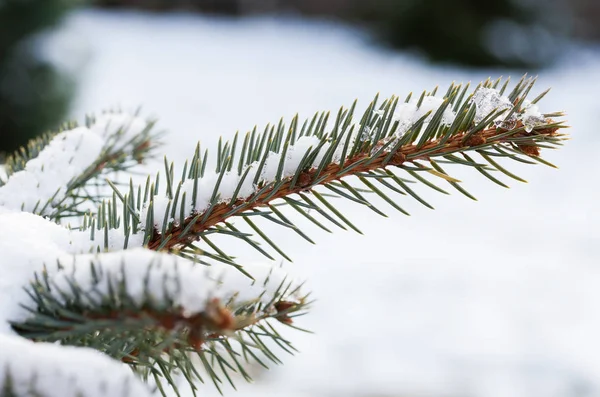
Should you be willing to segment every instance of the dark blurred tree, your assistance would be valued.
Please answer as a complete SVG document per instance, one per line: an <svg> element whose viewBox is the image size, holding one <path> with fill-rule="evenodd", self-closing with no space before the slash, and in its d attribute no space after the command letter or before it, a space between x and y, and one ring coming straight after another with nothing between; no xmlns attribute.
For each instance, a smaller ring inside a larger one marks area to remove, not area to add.
<svg viewBox="0 0 600 397"><path fill-rule="evenodd" d="M558 43L549 41L550 29L555 33L562 29L553 25L553 18L557 13L558 2L551 0L543 2L536 1L492 0L375 0L367 2L354 1L358 15L372 22L376 29L387 42L393 46L418 50L434 61L450 62L476 66L497 66L526 67L541 66L559 52L551 47L557 47Z"/></svg>
<svg viewBox="0 0 600 397"><path fill-rule="evenodd" d="M570 4L574 11L575 21L573 25L574 34L578 37L590 41L600 41L600 25L598 22L600 19L600 1L596 0L570 0Z"/></svg>
<svg viewBox="0 0 600 397"><path fill-rule="evenodd" d="M243 14L243 8L244 0L92 0L93 4L105 7L125 7L140 8L157 11L166 10L178 9L199 10L204 12L221 14L236 15ZM265 0L258 0L259 3Z"/></svg>
<svg viewBox="0 0 600 397"><path fill-rule="evenodd" d="M59 125L64 119L72 89L70 81L60 74L48 60L42 58L38 44L39 33L55 26L73 3L73 0L0 0L0 153L11 152L22 146L31 138Z"/></svg>

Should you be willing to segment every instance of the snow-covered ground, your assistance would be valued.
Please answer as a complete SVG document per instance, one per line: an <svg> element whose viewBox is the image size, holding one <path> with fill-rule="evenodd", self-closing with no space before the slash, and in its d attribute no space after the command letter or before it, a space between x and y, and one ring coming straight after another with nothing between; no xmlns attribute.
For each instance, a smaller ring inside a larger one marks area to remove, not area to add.
<svg viewBox="0 0 600 397"><path fill-rule="evenodd" d="M285 365L258 374L255 385L238 382L240 396L537 397L600 396L600 166L598 162L600 113L600 49L573 48L559 65L540 72L537 93L550 86L554 88L541 105L544 111L567 110L573 138L563 150L543 154L561 168L512 166L529 184L508 181L513 188L504 190L477 174L458 170L457 174L480 200L474 203L458 193L445 197L423 189L419 191L435 205L435 212L406 199L411 218L389 211L389 219L378 218L370 211L342 202L365 235L339 231L329 236L307 226L318 243L315 247L283 232L279 241L293 258L295 271L307 279L316 299L313 312L298 323L316 333L312 335L289 331L288 336L302 352L295 357L284 357ZM169 131L165 153L180 164L191 155L197 139L207 148L215 147L219 136L230 138L237 129L243 131L299 113L307 117L319 110L334 110L358 97L363 108L375 93L404 95L456 81L475 81L504 74L519 78L523 71L471 70L449 66L431 66L420 59L371 47L362 34L335 24L284 19L229 20L179 14L163 15L85 11L73 14L61 36L68 64L82 62L80 90L73 117L115 106L142 106L145 112L160 117L160 125ZM214 394L213 387L207 384L202 395ZM256 254L239 250L252 261ZM225 394L236 395L227 386Z"/></svg>

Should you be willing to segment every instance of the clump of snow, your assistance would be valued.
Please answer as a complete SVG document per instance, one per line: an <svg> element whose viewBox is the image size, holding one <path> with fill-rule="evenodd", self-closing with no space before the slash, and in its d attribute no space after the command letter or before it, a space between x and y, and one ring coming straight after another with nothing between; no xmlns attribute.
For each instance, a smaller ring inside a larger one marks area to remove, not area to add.
<svg viewBox="0 0 600 397"><path fill-rule="evenodd" d="M473 94L471 100L476 106L475 122L478 123L483 120L493 112L496 111L505 110L510 111L513 107L512 103L506 96L502 96L497 89L480 87ZM499 122L504 121L510 123L512 120L504 120L506 113L506 111L494 120Z"/></svg>
<svg viewBox="0 0 600 397"><path fill-rule="evenodd" d="M220 173L208 171L198 181L198 188L196 201L194 204L194 209L199 212L205 210L210 205L211 199L215 194L215 199L218 197L220 201L227 201L232 198L236 188L241 179L237 174L237 171L230 172L226 172L219 182ZM188 197L192 197L193 192L193 180L188 182L188 185L192 190L187 192ZM245 181L246 182L246 188L250 187L247 185L248 181L248 176ZM254 175L248 175L251 177Z"/></svg>
<svg viewBox="0 0 600 397"><path fill-rule="evenodd" d="M78 127L72 130L60 133L41 151L37 157L27 162L25 169L12 174L6 184L0 188L0 205L11 210L32 212L37 205L39 211L50 200L54 197L53 201L58 202L64 197L60 194L65 192L68 182L79 175L97 159L103 145L103 140L98 136L85 127ZM59 193L55 195L60 187Z"/></svg>
<svg viewBox="0 0 600 397"><path fill-rule="evenodd" d="M529 101L525 100L523 104L523 112L519 115L524 125L525 131L530 132L536 126L546 123L546 120L542 113L541 113L537 104L533 104Z"/></svg>
<svg viewBox="0 0 600 397"><path fill-rule="evenodd" d="M35 272L41 270L45 262L52 262L61 255L71 250L69 230L61 226L29 213L17 213L8 212L0 214L0 249L2 253L0 285L0 334L11 332L7 320L14 319L22 310L18 305L26 300L27 296L23 289L28 283Z"/></svg>
<svg viewBox="0 0 600 397"><path fill-rule="evenodd" d="M45 265L54 265L57 259L66 255L73 255L95 251L99 245L103 251L103 232L96 232L96 241L90 241L90 231L82 231L72 230L33 214L25 212L0 211L0 250L2 257L1 267L3 275L0 279L0 334L10 332L8 321L26 316L19 304L27 301L28 297L22 288L28 285L34 273L42 270ZM130 246L141 245L140 241L135 240L138 236L130 236ZM122 235L119 241L115 234L115 244L117 249L122 248ZM116 234L118 230L110 231Z"/></svg>
<svg viewBox="0 0 600 397"><path fill-rule="evenodd" d="M303 158L307 152L317 149L321 143L321 139L316 136L313 135L309 136L304 136L298 139L288 150L284 167L284 176L289 177L294 176ZM318 166L328 149L329 145L325 144L321 148L313 161L313 166Z"/></svg>
<svg viewBox="0 0 600 397"><path fill-rule="evenodd" d="M309 150L316 149L319 145L321 140L317 137L313 135L300 137L294 144L289 146L286 152L282 173L282 178L290 177L294 175L304 156ZM270 152L267 157L266 161L261 174L260 180L268 183L275 180L281 159L282 153ZM322 148L318 154L324 154L326 150ZM318 165L318 155L314 162L314 165Z"/></svg>
<svg viewBox="0 0 600 397"><path fill-rule="evenodd" d="M243 169L241 175L237 175L237 172L229 172L225 174L221 183L222 190L220 190L221 195L220 196L221 201L227 201L232 197L240 182L242 183L236 196L243 198L251 196L255 192L256 188L254 184L254 179L255 173L253 172L257 167L257 163L252 163ZM247 170L246 176L243 180L241 180Z"/></svg>
<svg viewBox="0 0 600 397"><path fill-rule="evenodd" d="M179 194L177 202L173 202L164 192L154 196L152 206L153 212L154 226L160 230L163 228L166 213L167 209L174 214L174 217L168 216L167 221L179 224L183 221L180 219L181 209L181 205L186 206L183 210L184 218L190 216L193 212L200 213L207 209L211 202L220 174L213 171L208 171L196 182L192 179L185 180L181 185L173 187L174 193L179 186ZM237 193L236 197L243 198L249 197L255 192L256 188L253 182L255 176L251 170L257 166L254 163L243 169L242 174L238 176L237 171L229 171L224 174L219 183L216 196L217 202L227 202L232 199L240 182L243 183ZM141 211L140 218L141 223L144 227L147 218L149 210L149 206L144 206ZM243 181L242 177L247 168L252 168L247 174ZM193 203L195 183L197 186L195 201ZM182 201L185 193L185 203ZM176 207L173 212L173 204Z"/></svg>
<svg viewBox="0 0 600 397"><path fill-rule="evenodd" d="M120 363L97 351L89 348L78 348L47 343L37 343L15 336L0 334L0 390L7 386L5 382L11 381L14 393L18 396L33 395L32 389L46 397L75 397L79 396L96 397L116 396L123 397L142 397L154 395L144 383L134 375L132 371L124 364ZM9 380L5 375L11 375Z"/></svg>
<svg viewBox="0 0 600 397"><path fill-rule="evenodd" d="M433 96L425 96L420 106L417 106L418 102L418 99L413 99L409 102L398 105L392 118L395 121L399 122L396 134L399 138L406 133L419 119L429 112L431 112L424 122L424 124L428 124L432 119L435 113L442 104L444 99ZM449 125L454 121L456 114L449 105L445 110L442 116L441 125Z"/></svg>
<svg viewBox="0 0 600 397"><path fill-rule="evenodd" d="M537 104L533 104L527 100L523 101L523 107L521 112L515 112L507 118L507 112L513 109L513 105L507 96L502 96L498 90L491 88L485 88L481 87L474 92L471 100L476 106L475 122L477 123L483 120L493 112L501 110L508 110L493 120L496 125L506 129L513 129L518 120L522 121L525 129L528 133L536 126L544 124L546 120L541 113Z"/></svg>

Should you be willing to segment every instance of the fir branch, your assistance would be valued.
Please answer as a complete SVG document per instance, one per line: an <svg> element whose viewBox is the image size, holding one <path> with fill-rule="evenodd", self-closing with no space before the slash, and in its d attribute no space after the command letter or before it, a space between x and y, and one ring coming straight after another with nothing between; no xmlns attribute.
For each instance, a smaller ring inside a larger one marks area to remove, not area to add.
<svg viewBox="0 0 600 397"><path fill-rule="evenodd" d="M47 271L37 275L27 290L32 302L23 305L30 314L25 320L11 323L13 328L20 335L37 342L60 342L64 345L92 347L128 364L144 377L157 376L166 379L171 386L177 387L170 379L170 372L175 368L184 371L195 366L191 361L195 356L205 360L208 353L233 372L238 372L217 347L225 344L228 339L236 340L243 351L252 352L251 357L266 356L277 362L279 358L261 341L265 336L288 352L294 349L265 321L274 320L291 326L293 317L305 313L309 304L307 297L299 295L299 286L269 272L256 290L260 294L249 300L240 300L239 296L249 296L243 287L249 288L254 282L242 276L243 283L236 283L240 290L232 290L237 275L217 279L218 272L192 268L189 263L180 262L166 264L133 262L134 257L151 258L158 254L139 249L122 256L127 265L115 266L115 256L100 256L93 259L90 268L81 267L84 263L59 263L59 270L54 275ZM203 380L194 370L189 373L190 386L194 388L194 380ZM215 374L212 381L221 382Z"/></svg>
<svg viewBox="0 0 600 397"><path fill-rule="evenodd" d="M424 93L414 106L411 101L400 106L396 97L388 98L378 109L375 101L370 104L356 126L351 119L354 108L340 110L331 131L327 132L327 115L316 116L298 132L296 118L286 133L282 122L274 129L265 128L265 134L247 133L238 161L237 174L238 180L234 195L220 196L222 183L235 160L220 150L215 183L209 183L199 170L206 168L206 159L201 159L197 150L192 163L196 165L178 185L178 194L189 182L193 184L192 204L185 204L193 210L185 215L183 205L174 200L169 202L171 216L157 209L161 194L154 196L137 208L142 212L146 246L154 250L168 250L178 253L212 233L233 234L220 227L233 217L242 217L256 234L282 256L287 257L268 236L263 233L250 216L262 218L294 230L305 239L311 240L281 213L272 210L282 201L323 228L306 210L314 210L339 227L361 231L333 205L317 188L325 187L339 197L367 206L380 215L384 215L361 190L377 195L398 211L408 214L397 202L388 195L390 191L411 197L431 208L429 204L413 191L399 173L403 172L415 178L410 182L421 183L443 193L448 193L424 175L432 176L451 186L469 198L476 199L456 179L447 174L440 164L473 165L484 176L496 183L506 186L489 172L498 171L516 180L523 180L507 170L488 153L494 150L495 156L526 163L549 163L539 157L541 148L558 148L566 137L561 131L563 122L540 116L536 106L525 100L534 83L534 79L522 79L508 97L502 97L490 79L482 84L469 96L461 86L452 85L443 99L434 98ZM413 124L393 116L396 107L413 111ZM204 209L193 209L201 194L210 196ZM216 259L231 262L231 258L215 246ZM294 155L299 159L292 171L285 158ZM469 152L480 155L484 161L480 165L468 156ZM349 183L349 177L357 177L362 187ZM223 146L234 152L236 147L227 143ZM250 235L235 236L249 242ZM248 180L252 180L253 190L247 189ZM458 112L452 118L451 104ZM152 227L159 218L160 227ZM212 190L203 191L202 185ZM295 155L297 149L303 156ZM554 112L553 117L562 115Z"/></svg>
<svg viewBox="0 0 600 397"><path fill-rule="evenodd" d="M303 172L299 176L298 181L293 187L291 181L287 181L274 188L265 189L258 197L236 199L234 203L220 203L212 207L209 215L205 221L194 223L188 233L183 236L183 231L192 221L194 217L188 217L182 224L172 228L166 232L175 236L161 249L170 249L197 240L210 228L225 221L230 217L242 214L260 207L269 207L273 201L304 192L309 192L315 187L321 185L326 186L347 177L362 174L372 175L372 172L384 169L388 166L404 167L407 163L419 167L419 160L429 161L433 158L459 153L463 153L499 144L513 142L521 138L527 138L531 143L527 145L521 144L519 148L524 155L537 156L539 149L537 142L557 143L563 138L558 132L559 126L543 128L529 133L524 131L521 126L519 131L515 131L511 134L506 134L497 128L486 129L471 137L463 143L463 134L455 135L444 144L440 144L439 140L431 141L419 148L415 145L402 146L396 151L391 153L383 152L375 157L364 151L347 160L345 169L336 163L329 164L320 173L315 168ZM151 249L158 249L161 233L155 233L147 247ZM495 161L492 165L496 168L500 167Z"/></svg>
<svg viewBox="0 0 600 397"><path fill-rule="evenodd" d="M87 209L79 210L75 204L87 201L98 204L106 197L106 178L114 175L118 172L130 172L135 167L154 155L157 148L161 145L159 138L162 133L155 131L155 120L141 121L139 118L122 113L106 113L98 119L91 117L87 119L86 124L105 136L105 144L98 158L78 176L69 182L63 195L63 200L52 205L54 211L45 215L58 221L62 218L85 215ZM143 126L135 125L143 122Z"/></svg>
<svg viewBox="0 0 600 397"><path fill-rule="evenodd" d="M64 218L83 215L105 198L110 189L105 189L107 176L115 176L118 171L131 173L133 168L152 155L159 144L158 139L159 133L154 131L154 121L144 121L137 117L124 113L106 113L97 118L88 118L86 127L77 127L76 123L66 124L61 130L46 134L29 142L27 147L9 157L6 166L8 179L1 184L0 201L13 206L14 199L8 197L2 201L2 197L18 195L15 191L23 185L37 185L38 192L21 203L21 209L59 221ZM63 159L56 159L53 153L63 145L73 145L73 143L94 154L91 158L83 159L78 157L75 168L71 162L77 155L70 159L65 155ZM56 182L47 180L55 178L57 173L68 175L66 183L48 194L50 184L55 186ZM87 146L98 146L97 150L91 150ZM83 162L87 166L78 169ZM17 179L13 187L11 181Z"/></svg>

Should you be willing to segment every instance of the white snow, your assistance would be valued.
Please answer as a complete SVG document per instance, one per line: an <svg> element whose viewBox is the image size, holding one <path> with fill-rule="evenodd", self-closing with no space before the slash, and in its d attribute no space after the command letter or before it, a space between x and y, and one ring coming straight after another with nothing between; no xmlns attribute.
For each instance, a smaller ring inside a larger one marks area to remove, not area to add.
<svg viewBox="0 0 600 397"><path fill-rule="evenodd" d="M87 253L106 250L111 251L123 249L125 244L125 235L124 224L122 221L118 228L114 229L109 229L107 235L107 243L105 249L105 231L95 229L92 236L91 227L83 231L72 230L70 236L73 247L72 252L77 253ZM141 247L143 244L143 233L139 232L136 234L131 233L127 242L127 248L136 247Z"/></svg>
<svg viewBox="0 0 600 397"><path fill-rule="evenodd" d="M554 89L539 103L545 111L567 111L573 137L562 151L543 151L544 157L561 167L557 169L508 163L506 167L529 180L528 185L509 181L511 190L502 190L473 170L446 168L480 199L476 204L457 193L444 197L422 187L417 192L437 208L432 212L408 199L399 198L399 203L413 214L410 218L388 211L389 219L375 218L370 210L339 200L335 202L366 235L337 231L329 236L287 212L318 244L314 247L302 242L294 233L269 224L261 225L295 261L294 269L307 279L315 300L314 311L298 320L297 325L316 331L315 336L293 331L282 334L302 351L293 357L282 357L286 363L258 376L255 384L245 385L242 379L235 382L244 396L380 396L561 397L600 396L600 342L600 286L598 225L600 221L597 153L600 147L597 137L600 55L597 47L572 48L559 65L540 72L531 99L550 85ZM518 78L523 71L487 70L474 71L446 65L434 66L408 56L369 47L357 32L330 23L262 18L238 20L176 14L164 15L86 11L72 15L67 33L89 43L91 56L77 102L76 116L117 104L139 106L160 116L160 124L170 131L165 153L180 163L191 157L198 138L205 147L215 149L220 135L231 138L236 130L245 130L300 113L303 118L322 110L336 110L358 98L362 110L377 91L384 97L457 82L478 81L502 74ZM255 259L255 252L233 243L240 258ZM203 385L202 395L219 395L208 385ZM237 395L233 390L225 388L226 395Z"/></svg>
<svg viewBox="0 0 600 397"><path fill-rule="evenodd" d="M400 137L404 134L421 118L430 111L429 115L424 122L424 128L426 128L427 124L431 121L435 113L442 104L444 99L433 96L425 96L420 106L418 106L418 99L413 98L407 103L403 103L397 106L394 114L391 118L399 123L395 134ZM441 123L443 125L450 125L455 120L456 115L450 106L448 106L443 113Z"/></svg>
<svg viewBox="0 0 600 397"><path fill-rule="evenodd" d="M546 120L542 113L541 113L537 104L532 104L529 100L525 100L523 106L523 111L519 115L519 116L523 123L527 132L530 132L535 126L543 124L547 121Z"/></svg>
<svg viewBox="0 0 600 397"><path fill-rule="evenodd" d="M73 130L60 133L41 151L37 157L28 162L25 169L12 175L4 186L0 188L0 206L10 210L32 212L37 206L38 210L44 207L47 202L55 195L54 203L58 202L64 197L65 187L69 181L79 175L97 159L101 151L103 144L102 139L85 127L79 127ZM45 213L51 212L52 206L48 205ZM57 189L62 188L55 197Z"/></svg>
<svg viewBox="0 0 600 397"><path fill-rule="evenodd" d="M7 211L0 213L0 244L2 276L0 282L0 390L3 386L5 370L9 369L15 389L22 392L30 383L31 378L35 377L35 385L49 397L56 396L76 396L78 392L85 390L91 396L119 395L126 396L139 396L150 395L146 388L133 375L131 371L120 364L97 352L86 349L65 348L55 345L27 341L13 334L8 321L24 319L28 313L19 305L28 303L29 299L24 289L32 279L34 273L42 270L44 264L54 265L57 258L75 250L70 230L32 214Z"/></svg>
<svg viewBox="0 0 600 397"><path fill-rule="evenodd" d="M298 168L304 156L309 150L316 149L319 145L321 140L315 136L302 136L294 144L289 146L286 152L286 156L284 162L282 174L282 178L285 178L293 176ZM270 152L262 171L260 180L268 183L275 181L281 159L282 153ZM314 167L318 165L327 148L325 146L320 149L319 154L321 157L317 156L313 163Z"/></svg>
<svg viewBox="0 0 600 397"><path fill-rule="evenodd" d="M521 120L527 133L532 131L535 126L545 124L546 120L541 113L537 104L533 104L528 100L524 101L521 111L514 113L507 118L507 113L514 107L508 97L501 95L497 89L481 87L474 92L471 100L476 106L475 122L477 123L483 120L493 112L506 109L507 111L501 114L493 120L496 124L505 128L513 128L517 120Z"/></svg>
<svg viewBox="0 0 600 397"><path fill-rule="evenodd" d="M508 98L508 97L501 95L497 89L481 87L475 91L471 99L472 103L476 104L476 109L475 122L478 123L495 111L505 110L506 108L507 111L497 117L493 121L502 120L507 116L507 112L514 107ZM506 121L510 123L510 120Z"/></svg>
<svg viewBox="0 0 600 397"><path fill-rule="evenodd" d="M16 336L0 334L0 390L4 386L5 374L10 374L12 382L13 390L17 396L34 395L31 391L32 381L35 392L46 397L73 397L84 396L88 397L129 396L141 397L154 395L142 381L134 376L131 370L124 364L115 361L95 350L88 348L78 348L46 343L35 343Z"/></svg>
<svg viewBox="0 0 600 397"><path fill-rule="evenodd" d="M183 212L185 218L189 217L193 212L200 213L208 208L214 193L217 182L219 182L218 195L217 202L227 202L232 199L244 173L238 176L237 171L225 172L219 183L220 174L208 169L205 174L196 182L192 179L188 179L183 182L179 189L179 199L177 201L173 219L170 215L166 218L168 223L173 222L177 224L181 223L181 204L186 205ZM163 190L153 198L153 212L154 226L160 231L163 227L165 219L165 214L168 208L170 214L173 210L173 201L166 196L166 192ZM238 198L249 197L256 189L253 182L255 174L250 170L237 194ZM141 212L140 219L143 228L148 215L149 208L145 205ZM197 184L196 198L195 202L192 202L194 195L194 185ZM179 184L172 189L174 189L174 195ZM250 167L255 169L255 164L251 164ZM185 204L182 198L185 193Z"/></svg>
<svg viewBox="0 0 600 397"><path fill-rule="evenodd" d="M23 311L19 306L19 302L23 302L28 299L23 289L32 278L33 272L41 270L44 262L57 258L66 252L70 252L71 246L68 229L43 219L42 217L27 213L8 213L0 213L0 222L3 226L0 230L0 251L2 255L1 263L3 275L0 279L0 334L11 332L7 321L14 318Z"/></svg>

